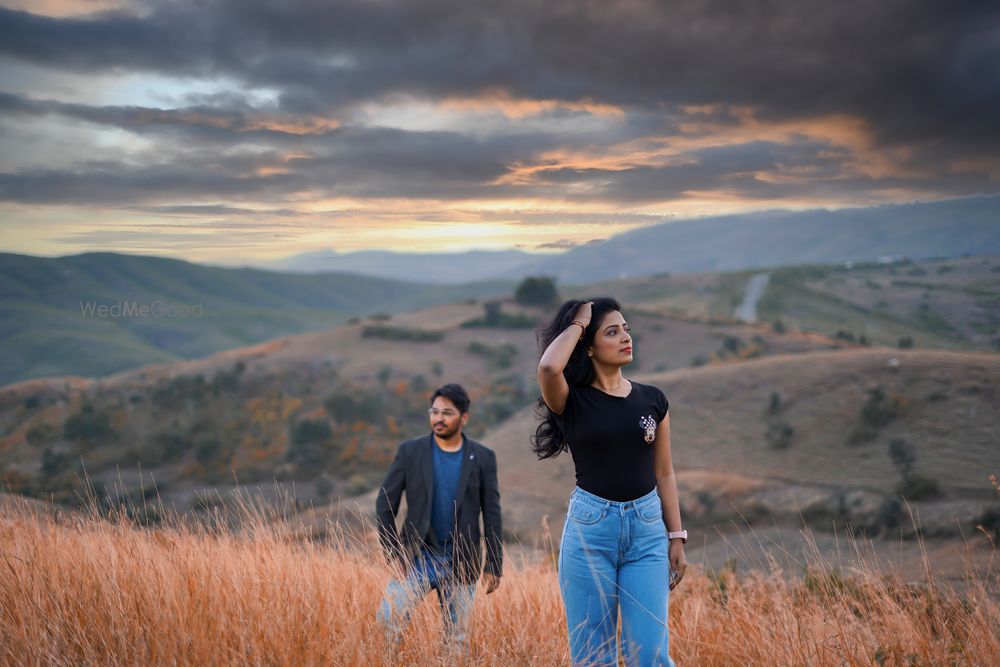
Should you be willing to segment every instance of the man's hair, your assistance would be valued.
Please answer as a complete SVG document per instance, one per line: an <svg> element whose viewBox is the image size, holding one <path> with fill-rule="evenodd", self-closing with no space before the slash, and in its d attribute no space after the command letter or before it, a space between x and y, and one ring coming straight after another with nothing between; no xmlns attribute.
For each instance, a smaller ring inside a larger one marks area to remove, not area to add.
<svg viewBox="0 0 1000 667"><path fill-rule="evenodd" d="M450 383L436 389L431 398L432 405L437 397L442 396L450 400L462 414L467 413L471 402L466 390L459 384Z"/></svg>

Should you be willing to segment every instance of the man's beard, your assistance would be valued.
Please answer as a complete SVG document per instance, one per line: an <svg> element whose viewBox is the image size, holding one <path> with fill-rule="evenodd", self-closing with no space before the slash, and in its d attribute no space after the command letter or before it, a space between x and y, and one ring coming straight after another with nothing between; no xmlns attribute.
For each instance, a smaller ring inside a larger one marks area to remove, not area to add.
<svg viewBox="0 0 1000 667"><path fill-rule="evenodd" d="M460 425L456 425L453 429L448 429L447 425L442 424L443 430L438 431L435 425L435 434L439 437L446 440L450 439L458 433L460 429Z"/></svg>

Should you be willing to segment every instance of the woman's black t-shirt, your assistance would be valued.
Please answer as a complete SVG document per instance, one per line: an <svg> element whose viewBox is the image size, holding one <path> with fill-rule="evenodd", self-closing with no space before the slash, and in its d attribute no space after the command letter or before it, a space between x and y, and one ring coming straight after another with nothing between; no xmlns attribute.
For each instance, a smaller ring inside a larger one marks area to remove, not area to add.
<svg viewBox="0 0 1000 667"><path fill-rule="evenodd" d="M569 385L569 392L563 412L556 419L565 436L575 464L577 486L602 498L620 502L636 499L646 495L656 487L653 440L657 426L666 416L669 405L664 393L656 387L633 382L630 393L625 397L614 396L588 385Z"/></svg>

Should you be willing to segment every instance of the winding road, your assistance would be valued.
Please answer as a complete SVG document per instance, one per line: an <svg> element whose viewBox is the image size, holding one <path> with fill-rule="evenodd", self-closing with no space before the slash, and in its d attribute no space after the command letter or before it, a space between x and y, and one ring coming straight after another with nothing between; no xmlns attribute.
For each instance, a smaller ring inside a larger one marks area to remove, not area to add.
<svg viewBox="0 0 1000 667"><path fill-rule="evenodd" d="M765 272L753 275L748 282L745 291L743 301L734 311L734 316L737 318L747 322L757 322L757 304L759 300L765 292L771 274Z"/></svg>

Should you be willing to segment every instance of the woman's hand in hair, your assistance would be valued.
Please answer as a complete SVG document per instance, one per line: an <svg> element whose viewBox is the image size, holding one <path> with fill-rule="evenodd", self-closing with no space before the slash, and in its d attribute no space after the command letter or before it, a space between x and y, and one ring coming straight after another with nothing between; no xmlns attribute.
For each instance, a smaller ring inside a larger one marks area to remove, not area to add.
<svg viewBox="0 0 1000 667"><path fill-rule="evenodd" d="M588 301L581 304L575 311L573 319L580 322L585 328L588 327L592 319L592 306L593 302Z"/></svg>

